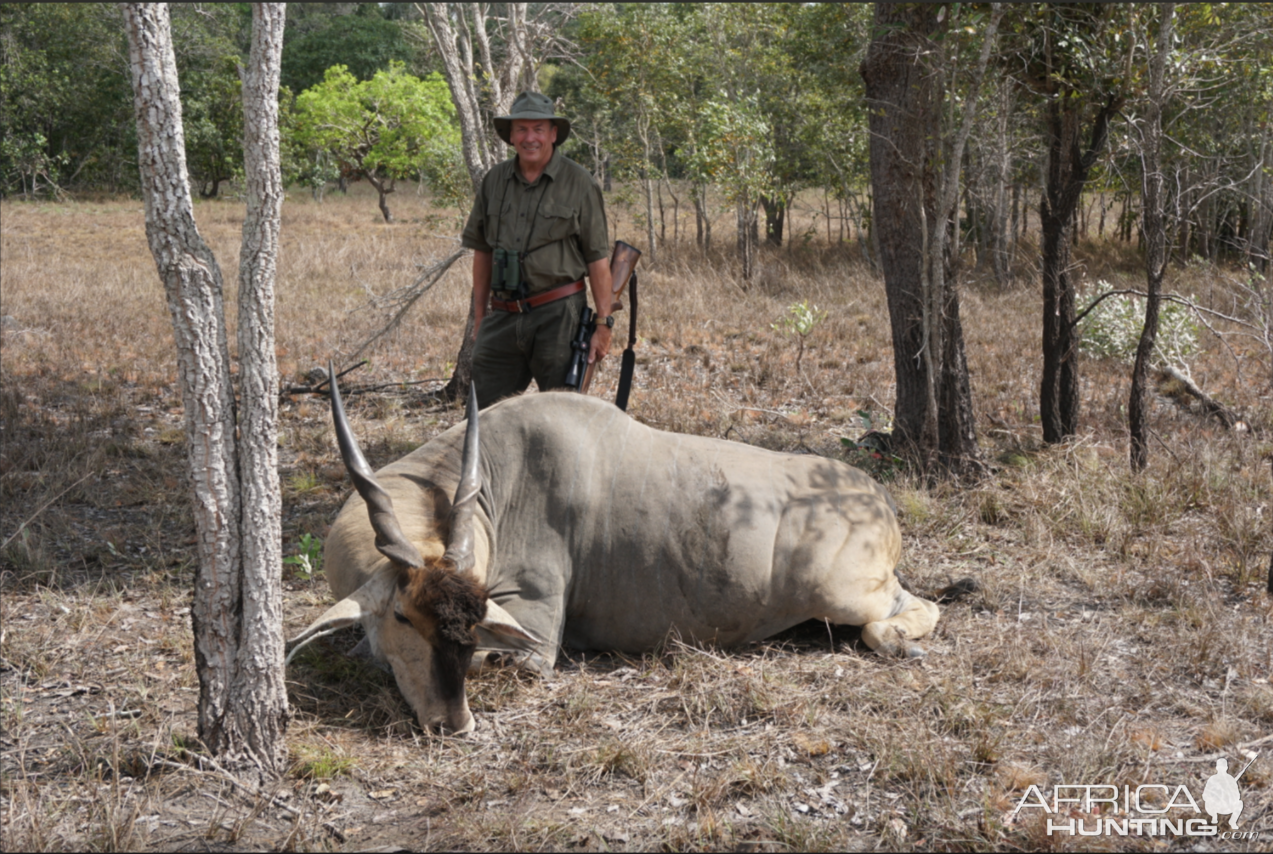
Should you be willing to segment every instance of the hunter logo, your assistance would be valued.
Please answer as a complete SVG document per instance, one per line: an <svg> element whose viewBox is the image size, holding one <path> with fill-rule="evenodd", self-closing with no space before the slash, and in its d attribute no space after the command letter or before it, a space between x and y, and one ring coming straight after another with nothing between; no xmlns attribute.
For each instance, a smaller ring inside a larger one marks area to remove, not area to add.
<svg viewBox="0 0 1273 854"><path fill-rule="evenodd" d="M1208 778L1202 791L1202 808L1185 785L1146 784L1134 787L1103 784L1062 784L1054 787L1050 801L1036 784L1028 788L1011 814L1010 820L1016 819L1023 810L1041 809L1047 817L1046 833L1050 836L1057 832L1080 836L1217 836L1222 839L1258 839L1259 831L1237 831L1243 807L1238 781L1257 757L1257 752L1236 776L1229 775L1227 758L1217 759L1215 773ZM1221 831L1219 816L1228 815L1228 830Z"/></svg>
<svg viewBox="0 0 1273 854"><path fill-rule="evenodd" d="M1226 758L1219 758L1216 764L1217 772L1207 780L1203 793L1204 806L1213 823L1217 823L1217 815L1229 814L1229 826L1235 830L1238 826L1238 820L1243 808L1237 785L1237 779L1227 774L1228 764ZM1253 758L1237 777L1242 775L1254 760Z"/></svg>

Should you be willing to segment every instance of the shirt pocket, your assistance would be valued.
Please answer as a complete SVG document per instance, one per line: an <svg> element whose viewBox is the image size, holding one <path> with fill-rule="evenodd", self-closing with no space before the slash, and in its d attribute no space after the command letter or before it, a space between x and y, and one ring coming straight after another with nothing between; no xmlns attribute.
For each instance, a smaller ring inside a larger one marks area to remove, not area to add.
<svg viewBox="0 0 1273 854"><path fill-rule="evenodd" d="M501 223L500 199L489 199L486 204L484 222L485 240L493 248L499 248L496 238L500 238L506 246L515 232L510 223ZM510 207L506 203L504 208ZM505 229L504 225L510 225Z"/></svg>
<svg viewBox="0 0 1273 854"><path fill-rule="evenodd" d="M560 241L579 232L579 209L573 206L545 200L539 212L539 222L535 223L534 234L534 245L538 246Z"/></svg>

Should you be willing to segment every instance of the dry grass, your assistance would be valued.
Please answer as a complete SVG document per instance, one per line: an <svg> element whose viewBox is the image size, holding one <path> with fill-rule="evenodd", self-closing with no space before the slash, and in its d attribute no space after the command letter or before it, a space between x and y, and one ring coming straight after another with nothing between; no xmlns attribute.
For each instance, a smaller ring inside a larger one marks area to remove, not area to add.
<svg viewBox="0 0 1273 854"><path fill-rule="evenodd" d="M1264 750L1243 778L1244 826L1264 835L1224 850L1268 850L1273 776L1268 737L1273 728L1273 605L1261 589L1273 538L1273 412L1266 352L1207 336L1193 375L1208 392L1245 414L1253 430L1231 435L1163 397L1155 400L1150 470L1136 478L1127 471L1124 415L1128 371L1114 364L1085 364L1083 434L1065 447L1043 448L1036 428L1039 300L1034 287L969 283L962 304L982 446L995 471L979 485L922 490L910 474L865 455L860 461L888 480L901 509L907 577L923 590L972 574L982 589L947 608L922 662L891 663L867 653L851 629L810 626L730 655L668 642L641 659L572 655L550 683L496 670L470 682L479 731L463 741L422 736L390 676L340 656L356 639L335 635L304 652L290 670L292 772L269 797L247 795L193 760L195 678L188 624L192 537L170 327L145 240L140 202L0 205L3 299L0 485L0 537L16 534L0 554L0 823L6 850L327 848L784 850L1093 848L1010 814L1025 789L1073 782L1188 785L1197 797L1217 755ZM848 246L825 246L820 237L763 255L759 280L743 289L729 255L685 246L642 274L642 340L631 413L655 427L842 457L841 439L888 426L893 364L882 287ZM384 320L366 301L411 282L419 266L451 250L449 216L407 192L394 199L398 224L381 224L372 199L362 189L319 205L298 193L286 204L278 297L279 362L288 383L337 352L349 353ZM295 396L281 407L286 551L306 532L322 537L347 489L322 401ZM459 264L350 380L354 385L448 378L467 304L468 268ZM447 428L460 412L430 401L428 382L350 398L351 415L377 467ZM234 291L241 205L201 202L196 215ZM306 580L285 569L289 635L331 601L322 575ZM1232 274L1197 266L1172 272L1169 287L1231 309ZM1080 255L1091 277L1137 283L1136 254L1122 245L1083 245ZM828 308L795 374L796 344L770 328L793 301ZM616 209L617 237L640 240L629 211ZM1153 850L1150 838L1102 840L1104 847ZM608 398L618 370L610 364L595 389Z"/></svg>

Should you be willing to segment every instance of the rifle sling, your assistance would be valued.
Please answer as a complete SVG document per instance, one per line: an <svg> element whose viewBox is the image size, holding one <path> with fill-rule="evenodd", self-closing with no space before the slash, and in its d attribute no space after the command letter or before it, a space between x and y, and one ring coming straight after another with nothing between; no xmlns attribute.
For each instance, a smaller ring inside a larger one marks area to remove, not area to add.
<svg viewBox="0 0 1273 854"><path fill-rule="evenodd" d="M637 339L636 332L638 306L637 285L637 277L634 271L630 280L630 301L629 334L627 346L622 355L621 370L615 402L617 407L626 412L634 372L635 364L634 347Z"/></svg>

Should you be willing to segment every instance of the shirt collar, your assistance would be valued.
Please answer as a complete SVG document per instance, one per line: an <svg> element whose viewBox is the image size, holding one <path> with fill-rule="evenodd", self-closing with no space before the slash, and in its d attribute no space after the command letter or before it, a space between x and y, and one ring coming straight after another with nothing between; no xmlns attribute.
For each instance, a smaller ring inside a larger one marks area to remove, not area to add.
<svg viewBox="0 0 1273 854"><path fill-rule="evenodd" d="M557 178L562 167L561 163L562 157L556 148L552 157L541 174L541 179L545 176L554 180ZM532 186L525 178L520 171L517 161L517 156L515 152L511 159L512 161L511 176L526 186Z"/></svg>

